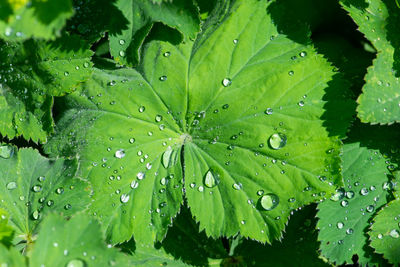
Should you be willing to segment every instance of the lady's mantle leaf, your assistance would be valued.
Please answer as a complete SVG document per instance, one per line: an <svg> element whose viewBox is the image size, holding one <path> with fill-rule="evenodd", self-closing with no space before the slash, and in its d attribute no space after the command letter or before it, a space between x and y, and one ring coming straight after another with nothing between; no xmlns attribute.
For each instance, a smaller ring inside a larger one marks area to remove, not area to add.
<svg viewBox="0 0 400 267"><path fill-rule="evenodd" d="M12 247L11 246L8 250L4 245L0 244L0 265L5 266L16 266L21 267L28 266L26 260L26 259L16 248Z"/></svg>
<svg viewBox="0 0 400 267"><path fill-rule="evenodd" d="M128 66L137 65L140 56L139 52L145 38L150 31L155 22L161 22L169 26L178 30L184 37L194 39L200 27L200 21L198 11L192 0L176 0L168 2L156 3L146 0L118 0L116 5L122 12L129 22L126 28L119 33L111 34L110 39L110 51L115 60L120 63Z"/></svg>
<svg viewBox="0 0 400 267"><path fill-rule="evenodd" d="M353 255L357 254L359 263L363 265L375 263L379 263L379 258L374 255L372 251L367 249L368 238L365 233L371 219L376 210L380 207L385 204L388 194L387 189L388 182L387 171L387 166L383 157L377 150L373 150L361 147L359 143L353 143L344 145L343 158L343 176L345 181L345 185L344 189L340 189L328 200L318 205L319 210L318 215L319 219L317 227L321 230L318 237L321 242L320 248L323 256L327 258L330 262L340 265L344 263L351 264Z"/></svg>
<svg viewBox="0 0 400 267"><path fill-rule="evenodd" d="M378 52L377 56L365 77L366 84L363 88L363 92L358 100L359 105L357 109L359 118L364 122L386 124L400 121L400 97L399 90L400 86L399 77L400 51L396 50L400 43L400 33L399 29L400 17L396 6L395 1L383 0L372 0L364 5L359 4L360 1L352 0L340 1L343 6L358 25L360 30L372 43Z"/></svg>
<svg viewBox="0 0 400 267"><path fill-rule="evenodd" d="M0 70L0 133L4 136L11 138L22 135L26 139L31 139L36 142L40 141L45 142L48 134L53 131L53 120L51 114L51 110L53 102L53 96L60 96L75 90L76 85L89 77L92 70L90 60L92 53L84 42L75 36L65 36L52 42L42 42L29 40L23 44L0 42L0 59L2 66Z"/></svg>
<svg viewBox="0 0 400 267"><path fill-rule="evenodd" d="M368 234L370 235L371 245L377 253L381 253L390 263L395 264L400 263L400 256L399 252L400 248L400 200L396 199L391 202L378 212L377 216L374 219L371 229Z"/></svg>
<svg viewBox="0 0 400 267"><path fill-rule="evenodd" d="M67 19L73 15L72 3L71 0L45 0L47 1L35 0L30 1L26 0L13 1L11 0L0 0L0 37L7 40L24 40L33 37L47 39L54 39L58 36Z"/></svg>
<svg viewBox="0 0 400 267"><path fill-rule="evenodd" d="M63 217L53 214L49 214L42 224L41 229L30 258L30 266L123 266L131 266L128 262L128 257L114 248L107 247L103 239L103 235L99 223L88 216L84 214L79 214L66 221Z"/></svg>
<svg viewBox="0 0 400 267"><path fill-rule="evenodd" d="M36 151L32 149L21 149L18 151L15 149L12 156L8 158L0 158L0 207L8 211L10 217L9 224L14 227L16 236L26 240L32 240L33 236L37 234L37 227L44 216L50 212L56 212L67 215L70 215L85 208L89 201L86 183L79 179L74 177L77 166L76 160L72 161L66 161L59 159L54 161L44 158Z"/></svg>
<svg viewBox="0 0 400 267"><path fill-rule="evenodd" d="M189 41L177 47L161 42L151 42L147 47L139 73L130 69L95 71L92 79L85 83L81 93L74 93L66 98L69 107L58 124L58 133L45 148L50 152L71 155L77 153L80 160L80 176L88 176L94 187L94 201L90 208L107 229L108 238L114 243L129 240L133 233L137 241L152 242L163 238L167 226L178 211L185 194L192 213L209 236L232 236L239 231L244 235L264 242L279 238L291 211L306 204L322 199L334 191L334 185L340 184L339 159L340 143L324 126L324 91L333 76L332 68L309 47L295 43L278 33L267 12L268 4L263 1L239 1L230 8L236 10L195 46Z"/></svg>

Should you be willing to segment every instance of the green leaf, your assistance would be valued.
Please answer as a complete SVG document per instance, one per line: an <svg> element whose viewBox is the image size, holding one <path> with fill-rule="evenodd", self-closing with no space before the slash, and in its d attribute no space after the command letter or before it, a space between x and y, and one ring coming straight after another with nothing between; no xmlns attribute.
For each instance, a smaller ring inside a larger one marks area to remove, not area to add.
<svg viewBox="0 0 400 267"><path fill-rule="evenodd" d="M297 212L291 217L282 241L275 241L270 245L264 245L254 241L248 240L242 240L235 249L233 257L224 259L224 264L233 263L237 261L246 264L256 266L330 266L318 258L319 243L317 240L317 232L315 229L316 222L315 213L315 205L306 207L302 210Z"/></svg>
<svg viewBox="0 0 400 267"><path fill-rule="evenodd" d="M14 227L16 235L25 240L31 241L37 233L37 227L44 217L50 212L56 212L69 216L80 210L84 209L89 202L87 184L78 178L74 178L77 166L77 160L65 161L61 159L53 160L49 160L40 155L36 150L27 148L25 149L15 150L14 155L6 159L0 157L0 178L0 207L8 211L10 218L8 223Z"/></svg>
<svg viewBox="0 0 400 267"><path fill-rule="evenodd" d="M94 201L90 208L107 229L107 237L114 243L129 240L133 234L137 242L152 242L163 238L167 227L179 209L184 193L192 213L200 223L200 229L214 237L235 235L239 230L243 236L266 242L280 237L291 211L306 204L317 201L334 191L335 185L341 185L339 166L340 140L326 128L323 118L328 100L323 99L327 84L336 81L331 66L310 47L298 44L279 34L266 10L269 4L261 1L235 2L231 9L235 10L217 27L194 45L190 40L176 47L166 42L153 41L147 45L139 73L132 69L96 70L91 79L82 85L82 92L69 95L65 100L69 106L58 123L57 133L46 147L46 151L54 154L61 153L69 156L77 154L80 160L80 176L89 178L94 188ZM169 145L176 156L171 167L165 168L162 162ZM264 195L273 198L275 207L270 210L262 209L258 203ZM211 170L217 183L211 188L204 184L205 175ZM333 121L341 130L347 125L338 115ZM279 135L281 142L271 144L268 139L275 134ZM184 161L184 180L182 174Z"/></svg>
<svg viewBox="0 0 400 267"><path fill-rule="evenodd" d="M5 245L9 245L11 242L14 232L13 228L8 224L8 214L4 209L0 209L0 243Z"/></svg>
<svg viewBox="0 0 400 267"><path fill-rule="evenodd" d="M135 250L130 262L135 266L147 266L151 267L156 266L162 266L169 265L179 267L193 266L185 263L181 261L166 253L164 249L162 248L157 249L151 246L139 245Z"/></svg>
<svg viewBox="0 0 400 267"><path fill-rule="evenodd" d="M22 44L18 44L1 42L0 60L4 63L5 67L0 70L0 105L1 109L0 116L0 134L12 138L22 135L25 139L44 142L47 140L47 135L53 131L53 122L51 111L53 103L53 96L60 96L75 90L76 86L90 76L92 70L90 60L92 53L89 49L88 45L75 36L64 36L55 41L49 42L38 42L30 40Z"/></svg>
<svg viewBox="0 0 400 267"><path fill-rule="evenodd" d="M155 22L160 22L167 25L172 28L177 29L185 39L189 38L194 39L197 33L200 29L200 21L198 11L192 0L176 0L169 2L168 1L157 3L146 0L131 0L127 1L123 0L118 0L116 5L122 12L129 22L126 28L120 33L110 35L110 51L115 60L121 64L131 66L136 65L140 60L140 50L144 40L150 31Z"/></svg>
<svg viewBox="0 0 400 267"><path fill-rule="evenodd" d="M384 185L388 183L387 168L384 157L376 150L366 148L357 143L353 143L344 145L342 158L343 162L343 176L345 181L345 185L344 189L340 189L328 200L318 205L319 210L318 215L319 220L317 225L320 230L318 238L321 242L320 250L323 256L327 258L330 262L340 265L344 263L351 264L353 255L358 254L358 263L362 265L373 264L379 263L379 259L367 248L368 238L365 233L370 224L368 224L377 209L386 203L388 193Z"/></svg>
<svg viewBox="0 0 400 267"><path fill-rule="evenodd" d="M397 92L400 85L396 71L399 71L398 64L399 56L396 50L400 43L399 33L399 29L396 25L400 24L400 16L389 15L392 13L397 13L398 9L394 1L373 0L361 5L355 0L340 1L343 6L349 13L367 39L370 40L378 52L377 56L365 77L366 83L363 88L363 92L358 99L359 105L357 109L359 118L364 122L386 124L395 122L399 122L400 114L400 96Z"/></svg>
<svg viewBox="0 0 400 267"><path fill-rule="evenodd" d="M107 247L104 241L100 225L97 221L84 214L79 214L74 216L67 222L63 217L53 214L49 214L43 222L41 229L30 258L30 265L33 266L98 266L132 266L128 264L128 257L116 249L111 247Z"/></svg>
<svg viewBox="0 0 400 267"><path fill-rule="evenodd" d="M400 217L400 200L397 199L390 202L381 210L377 214L374 219L372 224L371 229L368 233L370 237L371 245L377 253L383 254L383 257L387 259L390 263L395 264L400 263L400 257L399 253L400 245L400 226L399 221Z"/></svg>
<svg viewBox="0 0 400 267"><path fill-rule="evenodd" d="M26 258L16 249L14 247L10 247L8 250L4 245L0 244L0 265L5 266L16 266L20 267L27 266Z"/></svg>
<svg viewBox="0 0 400 267"><path fill-rule="evenodd" d="M72 3L71 0L49 0L45 1L37 0L30 1L24 0L15 1L7 0L0 0L0 6L6 8L0 12L0 37L7 40L23 40L31 38L31 37L45 39L54 39L59 36L61 30L65 24L66 20L73 15Z"/></svg>

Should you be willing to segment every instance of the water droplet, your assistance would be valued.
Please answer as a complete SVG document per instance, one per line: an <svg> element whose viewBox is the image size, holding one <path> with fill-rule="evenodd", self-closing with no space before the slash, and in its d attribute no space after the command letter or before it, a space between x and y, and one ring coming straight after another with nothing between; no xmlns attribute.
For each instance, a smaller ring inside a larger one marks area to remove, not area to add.
<svg viewBox="0 0 400 267"><path fill-rule="evenodd" d="M292 70L288 72L289 76L293 76L294 74L294 70L293 72Z"/></svg>
<svg viewBox="0 0 400 267"><path fill-rule="evenodd" d="M39 176L38 179L39 182L44 182L45 180L45 176Z"/></svg>
<svg viewBox="0 0 400 267"><path fill-rule="evenodd" d="M360 194L364 196L368 194L369 192L367 188L363 188L360 190Z"/></svg>
<svg viewBox="0 0 400 267"><path fill-rule="evenodd" d="M115 153L115 157L120 159L126 156L125 155L124 149L118 149Z"/></svg>
<svg viewBox="0 0 400 267"><path fill-rule="evenodd" d="M120 52L119 50L119 54L122 58L123 57L125 56L125 52L121 50Z"/></svg>
<svg viewBox="0 0 400 267"><path fill-rule="evenodd" d="M301 51L303 52L300 52L299 56L300 54L300 57L304 57L308 55L307 54L305 51Z"/></svg>
<svg viewBox="0 0 400 267"><path fill-rule="evenodd" d="M160 77L159 80L162 81L166 81L167 80L167 76L164 75Z"/></svg>
<svg viewBox="0 0 400 267"><path fill-rule="evenodd" d="M155 121L158 122L159 122L164 118L160 115L156 115L155 117Z"/></svg>
<svg viewBox="0 0 400 267"><path fill-rule="evenodd" d="M342 202L341 200L341 206L344 207L348 206L348 201L347 200L343 200Z"/></svg>
<svg viewBox="0 0 400 267"><path fill-rule="evenodd" d="M337 228L340 229L341 229L345 226L344 225L342 222L338 222L337 224Z"/></svg>
<svg viewBox="0 0 400 267"><path fill-rule="evenodd" d="M171 162L171 156L173 151L171 147L169 145L164 153L163 152L162 159L162 165L165 167L163 168L168 168Z"/></svg>
<svg viewBox="0 0 400 267"><path fill-rule="evenodd" d="M145 173L141 172L140 171L137 175L137 177L140 181L141 180L145 178Z"/></svg>
<svg viewBox="0 0 400 267"><path fill-rule="evenodd" d="M39 185L34 185L32 188L32 190L36 193L41 191L42 189L43 188Z"/></svg>
<svg viewBox="0 0 400 267"><path fill-rule="evenodd" d="M298 104L301 108L302 107L305 105L304 101L299 101Z"/></svg>
<svg viewBox="0 0 400 267"><path fill-rule="evenodd" d="M133 180L130 185L130 186L132 189L136 189L138 187L139 183L135 180Z"/></svg>
<svg viewBox="0 0 400 267"><path fill-rule="evenodd" d="M113 80L109 82L108 85L110 86L114 86L116 83L117 82Z"/></svg>
<svg viewBox="0 0 400 267"><path fill-rule="evenodd" d="M122 194L120 198L120 201L123 203L127 203L129 200L130 196L127 194Z"/></svg>
<svg viewBox="0 0 400 267"><path fill-rule="evenodd" d="M139 108L139 112L142 113L145 111L145 107L144 106L140 106Z"/></svg>
<svg viewBox="0 0 400 267"><path fill-rule="evenodd" d="M346 234L350 235L353 234L354 230L351 228L350 228L346 230Z"/></svg>
<svg viewBox="0 0 400 267"><path fill-rule="evenodd" d="M71 204L66 204L64 207L65 210L68 210L72 208Z"/></svg>
<svg viewBox="0 0 400 267"><path fill-rule="evenodd" d="M349 199L353 198L355 194L353 191L349 191L347 192L346 193L346 197Z"/></svg>
<svg viewBox="0 0 400 267"><path fill-rule="evenodd" d="M270 115L274 114L273 113L273 109L272 108L268 108L265 110L265 114Z"/></svg>
<svg viewBox="0 0 400 267"><path fill-rule="evenodd" d="M279 203L279 198L277 195L270 193L261 197L260 202L262 208L268 211L274 209Z"/></svg>
<svg viewBox="0 0 400 267"><path fill-rule="evenodd" d="M84 267L86 266L85 262L81 261L83 260L78 259L74 259L74 260L69 261L66 266L67 267Z"/></svg>
<svg viewBox="0 0 400 267"><path fill-rule="evenodd" d="M219 174L214 171L215 170L209 169L206 174L204 179L204 183L207 187L211 188L217 186L219 183Z"/></svg>
<svg viewBox="0 0 400 267"><path fill-rule="evenodd" d="M239 43L238 42L238 39L234 39L233 42L235 44Z"/></svg>
<svg viewBox="0 0 400 267"><path fill-rule="evenodd" d="M125 44L125 40L121 39L120 38L119 43L120 45L124 45Z"/></svg>
<svg viewBox="0 0 400 267"><path fill-rule="evenodd" d="M129 143L133 144L135 142L135 138L130 138L129 141Z"/></svg>
<svg viewBox="0 0 400 267"><path fill-rule="evenodd" d="M330 197L332 198L329 198L333 201L338 201L344 198L344 190L342 189L337 189L335 194Z"/></svg>
<svg viewBox="0 0 400 267"><path fill-rule="evenodd" d="M235 183L231 186L236 190L240 190L242 188L242 184L240 183Z"/></svg>
<svg viewBox="0 0 400 267"><path fill-rule="evenodd" d="M372 205L368 205L366 208L367 212L373 212L374 210L374 206Z"/></svg>
<svg viewBox="0 0 400 267"><path fill-rule="evenodd" d="M204 187L203 186L199 186L198 189L199 192L203 192L204 191Z"/></svg>
<svg viewBox="0 0 400 267"><path fill-rule="evenodd" d="M166 53L165 51L163 55L165 56L163 57L169 57L170 56L170 52L168 51Z"/></svg>
<svg viewBox="0 0 400 267"><path fill-rule="evenodd" d="M230 86L232 82L229 78L224 78L226 79L223 79L222 83L224 87Z"/></svg>
<svg viewBox="0 0 400 267"><path fill-rule="evenodd" d="M382 239L383 237L383 235L382 234L378 234L377 238L378 236L378 239Z"/></svg>
<svg viewBox="0 0 400 267"><path fill-rule="evenodd" d="M65 191L64 190L61 186L60 188L57 188L56 191L57 194L61 194Z"/></svg>
<svg viewBox="0 0 400 267"><path fill-rule="evenodd" d="M17 183L15 182L11 182L7 183L6 187L8 190L12 190L17 188Z"/></svg>
<svg viewBox="0 0 400 267"><path fill-rule="evenodd" d="M88 68L90 64L88 62L84 62L83 66L86 68Z"/></svg>
<svg viewBox="0 0 400 267"><path fill-rule="evenodd" d="M32 214L32 218L35 220L39 219L40 215L39 211L37 210L35 210Z"/></svg>
<svg viewBox="0 0 400 267"><path fill-rule="evenodd" d="M65 71L64 74L65 76L69 76L69 72L67 71Z"/></svg>
<svg viewBox="0 0 400 267"><path fill-rule="evenodd" d="M11 157L13 155L14 149L12 146L4 145L5 146L0 146L0 157L7 159Z"/></svg>
<svg viewBox="0 0 400 267"><path fill-rule="evenodd" d="M229 104L225 104L221 107L224 109L228 109L229 108Z"/></svg>
<svg viewBox="0 0 400 267"><path fill-rule="evenodd" d="M272 135L271 135L269 139L269 144L271 148L277 150L283 148L286 144L287 140L286 135L285 135L281 133L276 133Z"/></svg>

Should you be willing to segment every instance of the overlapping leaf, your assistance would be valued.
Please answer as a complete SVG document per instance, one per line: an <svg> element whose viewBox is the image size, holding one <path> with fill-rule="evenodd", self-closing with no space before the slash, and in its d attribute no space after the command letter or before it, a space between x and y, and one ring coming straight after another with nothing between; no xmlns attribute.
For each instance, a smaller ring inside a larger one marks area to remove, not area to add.
<svg viewBox="0 0 400 267"><path fill-rule="evenodd" d="M8 211L10 217L9 224L14 228L16 236L23 240L32 241L38 230L37 227L43 218L50 212L56 212L68 216L76 212L85 208L89 203L87 184L78 178L74 178L77 166L76 160L70 161L65 161L61 159L53 161L43 157L36 150L30 149L21 149L17 152L16 148L14 152L9 158L0 158L0 207Z"/></svg>
<svg viewBox="0 0 400 267"><path fill-rule="evenodd" d="M392 201L381 210L379 211L377 215L374 219L369 234L371 242L371 246L374 248L377 253L381 253L390 263L395 264L400 264L400 257L399 253L400 247L400 200L397 199Z"/></svg>
<svg viewBox="0 0 400 267"><path fill-rule="evenodd" d="M114 243L129 240L133 232L136 241L151 242L163 238L167 226L178 211L185 193L192 213L200 223L200 229L215 237L223 235L231 236L240 231L242 235L266 242L280 237L291 210L320 199L334 191L334 186L342 182L338 171L340 143L327 129L321 117L325 115L324 107L329 99L323 99L327 84L335 79L331 67L310 47L298 44L279 34L267 11L268 3L261 1L235 2L222 24L210 25L213 29L194 45L189 41L177 46L155 40L148 45L139 72L131 69L107 70L95 70L93 77L82 86L82 92L69 95L65 100L68 107L58 125L58 133L46 147L47 151L54 154L61 152L65 155L79 154L81 176L88 176L94 187L94 201L90 211L102 221L109 239ZM346 123L338 119L334 122L339 129L345 128ZM184 162L184 178L182 172Z"/></svg>
<svg viewBox="0 0 400 267"><path fill-rule="evenodd" d="M17 266L22 267L27 266L26 258L16 249L14 247L10 247L8 250L4 245L0 244L0 265L7 266Z"/></svg>
<svg viewBox="0 0 400 267"><path fill-rule="evenodd" d="M200 21L198 11L192 0L176 0L169 2L168 1L155 3L156 2L145 0L118 0L116 5L122 12L129 22L126 28L120 33L110 35L110 51L115 60L122 64L131 66L137 65L140 59L140 49L146 36L147 36L155 22L160 22L178 30L184 37L194 39L200 27Z"/></svg>
<svg viewBox="0 0 400 267"><path fill-rule="evenodd" d="M400 96L399 91L400 85L398 77L398 59L399 51L397 51L400 43L400 32L397 26L400 21L395 1L379 0L372 0L367 3L363 1L351 0L341 1L341 3L359 27L359 29L372 43L378 52L377 56L365 77L366 84L364 85L362 94L358 100L359 105L357 109L359 118L364 122L386 124L400 121Z"/></svg>
<svg viewBox="0 0 400 267"><path fill-rule="evenodd" d="M59 36L61 30L65 24L66 20L73 15L72 3L71 0L49 0L45 1L37 0L30 1L26 0L12 1L14 0L0 0L0 37L7 40L24 40L33 37L47 39L54 39Z"/></svg>
<svg viewBox="0 0 400 267"><path fill-rule="evenodd" d="M320 230L318 238L321 242L321 254L331 262L339 265L344 263L351 264L353 255L358 254L358 262L362 265L379 263L379 260L368 247L368 238L366 235L366 230L373 215L377 209L386 203L388 181L387 172L387 166L383 157L377 150L368 149L362 146L358 143L354 143L344 145L343 156L343 176L345 181L345 185L344 189L339 189L332 198L318 205L319 210L318 214L319 220L317 225Z"/></svg>
<svg viewBox="0 0 400 267"><path fill-rule="evenodd" d="M13 236L14 231L12 227L8 224L9 217L7 212L3 209L0 209L0 243L3 244L7 245L12 242L11 241Z"/></svg>
<svg viewBox="0 0 400 267"><path fill-rule="evenodd" d="M91 73L91 67L90 58L92 54L85 43L75 36L65 36L53 42L36 42L31 40L21 44L0 42L0 58L2 66L0 70L0 133L4 136L11 138L22 135L25 139L44 142L47 140L47 135L53 131L53 121L51 110L53 103L53 96L61 96L74 90L77 84L85 80Z"/></svg>

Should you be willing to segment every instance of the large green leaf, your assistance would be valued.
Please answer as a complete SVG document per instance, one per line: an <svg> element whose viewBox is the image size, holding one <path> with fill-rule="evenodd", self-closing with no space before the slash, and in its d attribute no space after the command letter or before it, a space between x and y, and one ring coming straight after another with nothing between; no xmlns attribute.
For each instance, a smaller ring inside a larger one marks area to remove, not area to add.
<svg viewBox="0 0 400 267"><path fill-rule="evenodd" d="M368 247L368 238L366 235L366 229L370 226L369 222L377 209L386 203L388 179L387 174L387 165L383 156L376 150L370 149L363 147L358 143L345 144L342 157L343 161L343 176L345 181L345 185L344 189L339 189L332 198L318 205L319 210L318 214L319 220L317 225L320 230L318 238L321 242L321 254L331 262L339 265L344 263L351 264L353 255L358 254L358 261L361 265L374 264L379 263L379 258L376 257Z"/></svg>
<svg viewBox="0 0 400 267"><path fill-rule="evenodd" d="M397 26L400 22L400 17L394 14L399 12L394 1L386 0L372 0L362 4L357 0L344 0L340 2L360 28L359 29L372 43L378 52L377 56L365 77L366 83L363 88L363 92L358 100L359 105L357 109L359 118L364 122L386 124L400 121L400 95L398 92L400 85L396 71L398 71L399 52L397 50L400 43L400 32Z"/></svg>
<svg viewBox="0 0 400 267"><path fill-rule="evenodd" d="M192 0L176 0L169 2L156 3L146 0L118 0L116 5L122 12L129 22L126 28L120 33L114 34L110 34L110 50L111 54L117 62L131 66L137 64L140 59L140 49L146 36L150 31L154 22L160 22L178 30L184 37L194 39L200 27L200 21L198 11Z"/></svg>
<svg viewBox="0 0 400 267"><path fill-rule="evenodd" d="M26 0L0 0L0 37L9 40L24 40L33 37L47 39L54 39L60 35L60 31L63 27L67 19L73 15L72 3L71 0L48 0L44 1L40 0L34 0L30 1Z"/></svg>
<svg viewBox="0 0 400 267"><path fill-rule="evenodd" d="M395 264L400 264L400 256L399 252L400 248L400 222L399 224L400 216L400 200L396 199L391 202L378 212L377 216L375 217L369 233L371 245L377 253L381 253L390 263Z"/></svg>
<svg viewBox="0 0 400 267"><path fill-rule="evenodd" d="M148 44L139 73L133 69L96 70L90 80L82 85L82 92L70 94L65 100L69 106L59 122L57 133L45 148L52 154L78 155L80 162L80 176L89 178L94 188L94 201L90 208L107 229L108 238L114 243L129 240L133 232L137 241L149 242L162 239L167 226L178 211L184 194L192 213L200 223L200 228L213 237L234 235L239 231L246 237L250 237L264 242L279 238L289 215L292 210L323 198L341 184L339 169L340 141L325 127L326 123L321 117L325 115L325 108L333 99L323 99L329 83L334 82L332 67L309 46L300 45L279 34L266 10L269 4L262 1L242 1L233 3L232 11L224 21L206 34L194 45L189 41L178 46L163 42L154 41ZM342 130L346 124L338 117L331 120ZM334 110L340 111L337 104Z"/></svg>
<svg viewBox="0 0 400 267"><path fill-rule="evenodd" d="M12 155L8 158L0 158L0 207L7 210L10 216L9 223L14 227L16 236L23 240L32 241L37 233L37 227L44 217L50 212L56 212L69 216L74 213L85 208L88 204L89 200L87 184L80 179L74 177L77 167L77 160L65 161L61 159L55 160L49 160L40 155L36 150L27 148L18 150L14 149Z"/></svg>
<svg viewBox="0 0 400 267"><path fill-rule="evenodd" d="M49 133L53 131L53 122L51 111L53 103L53 96L60 96L75 90L76 85L89 77L92 70L90 60L92 54L87 45L75 36L64 36L55 41L49 42L36 42L31 40L21 44L0 42L0 60L4 66L0 69L0 133L4 136L11 138L22 135L26 139L31 139L36 142L40 141L45 142Z"/></svg>
<svg viewBox="0 0 400 267"><path fill-rule="evenodd" d="M264 245L252 240L242 240L234 250L233 256L224 260L224 266L236 266L232 264L238 262L240 266L326 266L330 266L318 257L319 242L317 240L317 232L315 228L316 223L315 212L316 214L315 205L305 207L303 210L297 212L291 217L282 241L275 241L270 245Z"/></svg>
<svg viewBox="0 0 400 267"><path fill-rule="evenodd" d="M13 237L14 231L12 227L8 224L9 216L7 212L3 209L0 209L0 243L3 244L8 245L10 244Z"/></svg>
<svg viewBox="0 0 400 267"><path fill-rule="evenodd" d="M115 266L130 266L128 263L128 256L121 253L116 249L105 244L99 223L88 216L84 214L79 214L74 216L67 222L63 217L53 214L49 214L42 224L40 232L30 257L30 266Z"/></svg>

